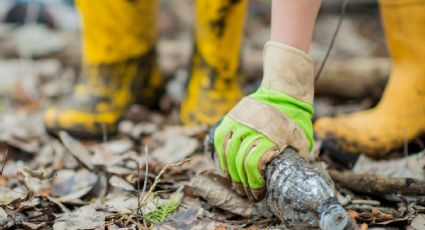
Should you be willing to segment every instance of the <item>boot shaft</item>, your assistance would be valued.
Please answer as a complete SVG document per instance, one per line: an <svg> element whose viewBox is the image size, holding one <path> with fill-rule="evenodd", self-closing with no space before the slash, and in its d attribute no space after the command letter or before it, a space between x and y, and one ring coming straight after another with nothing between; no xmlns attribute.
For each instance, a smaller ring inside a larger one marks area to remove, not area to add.
<svg viewBox="0 0 425 230"><path fill-rule="evenodd" d="M156 25L158 4L156 0L131 1L121 0L77 0L76 2L82 18L83 58L86 63L93 64L106 64L119 62L144 55L146 53L154 47L157 37L157 30Z"/></svg>
<svg viewBox="0 0 425 230"><path fill-rule="evenodd" d="M411 62L409 60L419 59L417 60L424 63L425 57L425 0L380 0L380 6L381 14L386 37L387 43L391 57L395 63Z"/></svg>

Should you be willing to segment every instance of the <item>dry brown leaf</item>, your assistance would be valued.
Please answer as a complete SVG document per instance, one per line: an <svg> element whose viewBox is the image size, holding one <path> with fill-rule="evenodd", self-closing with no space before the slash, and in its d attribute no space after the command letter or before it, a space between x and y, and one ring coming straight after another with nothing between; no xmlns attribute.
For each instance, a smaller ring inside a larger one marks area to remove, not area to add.
<svg viewBox="0 0 425 230"><path fill-rule="evenodd" d="M355 165L352 171L357 174L372 173L381 176L403 178L412 178L421 180L425 180L425 170L424 172L425 164L425 151L420 153L401 158L388 160L380 160L378 161L367 157L363 155L360 156Z"/></svg>
<svg viewBox="0 0 425 230"><path fill-rule="evenodd" d="M57 172L52 184L52 196L59 197L59 201L66 202L76 199L80 198L88 193L94 187L98 180L98 176L84 168L77 171L66 169L60 170Z"/></svg>
<svg viewBox="0 0 425 230"><path fill-rule="evenodd" d="M44 196L50 196L52 190L50 186L49 188L46 188L42 190L39 194L39 195Z"/></svg>
<svg viewBox="0 0 425 230"><path fill-rule="evenodd" d="M184 136L176 136L170 135L165 139L165 143L159 148L155 149L152 153L152 157L157 160L165 164L175 163L184 159L193 154L198 147L199 143L197 139Z"/></svg>
<svg viewBox="0 0 425 230"><path fill-rule="evenodd" d="M352 219L353 217L353 219L358 217L359 215L360 214L356 211L352 210L348 210L348 214Z"/></svg>
<svg viewBox="0 0 425 230"><path fill-rule="evenodd" d="M45 222L37 224L32 223L24 221L22 222L21 223L21 224L29 229L36 230L36 229L40 229L40 228L45 226L48 224Z"/></svg>
<svg viewBox="0 0 425 230"><path fill-rule="evenodd" d="M420 230L425 229L425 214L419 214L415 217L414 217L411 223L408 227L407 229L410 230Z"/></svg>
<svg viewBox="0 0 425 230"><path fill-rule="evenodd" d="M71 154L88 168L89 169L93 171L94 167L91 161L91 155L87 148L82 144L78 141L73 138L67 133L63 131L59 132L59 136L65 147L69 150Z"/></svg>
<svg viewBox="0 0 425 230"><path fill-rule="evenodd" d="M6 186L8 182L8 179L6 177L0 176L0 186Z"/></svg>
<svg viewBox="0 0 425 230"><path fill-rule="evenodd" d="M67 213L63 214L58 218L53 226L54 229L65 229L69 230L86 229L93 229L97 227L105 226L105 218L107 214L103 212L95 210L92 206L84 206L75 210L71 213Z"/></svg>
<svg viewBox="0 0 425 230"><path fill-rule="evenodd" d="M263 207L261 202L254 204L248 200L241 197L234 192L231 188L231 184L229 180L214 172L210 171L207 171L203 173L192 178L190 185L195 195L199 196L206 200L210 205L217 207L232 213L246 217L255 216L271 216L270 211L264 207Z"/></svg>
<svg viewBox="0 0 425 230"><path fill-rule="evenodd" d="M381 212L379 209L375 208L372 209L372 214L381 222L390 220L394 220L395 219L393 215Z"/></svg>
<svg viewBox="0 0 425 230"><path fill-rule="evenodd" d="M227 227L224 225L216 225L215 230L227 230Z"/></svg>
<svg viewBox="0 0 425 230"><path fill-rule="evenodd" d="M109 180L109 184L115 187L122 189L126 191L135 191L135 188L129 183L125 180L117 176L112 176Z"/></svg>
<svg viewBox="0 0 425 230"><path fill-rule="evenodd" d="M0 206L0 225L6 225L8 221L8 215L6 211L2 208Z"/></svg>

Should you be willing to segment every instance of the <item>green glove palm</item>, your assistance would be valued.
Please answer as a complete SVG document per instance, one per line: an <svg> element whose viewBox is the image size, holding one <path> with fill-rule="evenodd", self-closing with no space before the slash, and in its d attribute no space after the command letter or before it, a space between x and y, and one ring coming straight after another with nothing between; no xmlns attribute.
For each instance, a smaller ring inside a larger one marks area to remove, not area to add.
<svg viewBox="0 0 425 230"><path fill-rule="evenodd" d="M228 173L235 185L236 191L240 194L246 194L250 200L255 201L261 200L265 191L265 184L264 173L267 162L282 152L284 147L289 146L299 151L304 152L302 155L306 156L313 145L313 129L311 119L313 115L313 108L311 104L295 99L287 95L262 87L260 87L257 91L245 98L252 99L244 103L240 103L235 107L240 112L233 112L238 113L246 111L248 117L256 116L254 119L262 119L261 126L262 130L272 130L277 124L277 128L282 129L282 122L276 119L285 120L288 127L283 128L288 130L280 133L286 133L288 137L280 137L281 134L277 135L282 141L272 138L273 132L268 135L264 132L259 131L258 127L251 126L250 124L244 124L234 119L231 112L225 117L215 131L214 136L214 145L219 157L221 169ZM258 109L264 113L255 115L250 104L260 103L259 106L271 107L264 110Z"/></svg>

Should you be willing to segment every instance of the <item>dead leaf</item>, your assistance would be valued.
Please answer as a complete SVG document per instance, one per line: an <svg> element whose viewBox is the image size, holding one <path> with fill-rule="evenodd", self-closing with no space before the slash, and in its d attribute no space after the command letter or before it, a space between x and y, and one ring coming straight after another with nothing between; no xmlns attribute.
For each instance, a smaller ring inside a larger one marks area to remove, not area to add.
<svg viewBox="0 0 425 230"><path fill-rule="evenodd" d="M138 203L137 201L137 197L127 195L121 195L120 193L120 195L106 201L105 204L108 208L109 211L123 213L123 214L128 213L137 208Z"/></svg>
<svg viewBox="0 0 425 230"><path fill-rule="evenodd" d="M70 213L63 214L58 218L53 226L54 229L65 229L69 230L88 229L93 229L97 227L101 227L105 225L105 219L107 215L105 212L97 211L93 207L89 206L84 206L78 209L77 209Z"/></svg>
<svg viewBox="0 0 425 230"><path fill-rule="evenodd" d="M158 127L155 123L141 122L134 126L132 130L131 131L131 137L135 138L136 139L140 138L141 136L150 135L158 131Z"/></svg>
<svg viewBox="0 0 425 230"><path fill-rule="evenodd" d="M60 201L64 202L80 198L88 193L94 186L98 182L98 177L94 174L84 168L77 171L71 170L66 169L58 171L56 176L53 181L52 185L53 187L52 192L52 196L59 197Z"/></svg>
<svg viewBox="0 0 425 230"><path fill-rule="evenodd" d="M354 219L358 217L359 215L359 213L353 210L348 210L348 215L352 218Z"/></svg>
<svg viewBox="0 0 425 230"><path fill-rule="evenodd" d="M106 175L104 173L100 173L98 176L98 179L96 183L88 195L89 197L98 198L105 197L107 193L108 187L108 183Z"/></svg>
<svg viewBox="0 0 425 230"><path fill-rule="evenodd" d="M168 227L170 227L176 229L193 229L198 223L197 224L198 217L202 215L203 213L203 208L198 208L192 207L185 210L176 213L172 215L167 217L165 221L161 224L163 224Z"/></svg>
<svg viewBox="0 0 425 230"><path fill-rule="evenodd" d="M110 153L114 155L124 153L130 150L134 145L134 144L131 140L127 139L117 139L119 140L114 140L107 142L101 143L92 147L92 151L94 151L96 149Z"/></svg>
<svg viewBox="0 0 425 230"><path fill-rule="evenodd" d="M20 223L22 225L30 229L34 230L38 229L47 225L47 223L46 222L38 224L31 223L29 222L24 221Z"/></svg>
<svg viewBox="0 0 425 230"><path fill-rule="evenodd" d="M131 170L127 168L115 165L111 166L110 166L106 168L106 171L113 174L120 175L126 175L130 174L134 172L134 170Z"/></svg>
<svg viewBox="0 0 425 230"><path fill-rule="evenodd" d="M164 145L162 147L155 149L152 153L152 157L157 160L165 164L175 163L182 160L186 158L193 153L198 147L198 142L196 139L183 136L169 136L165 141Z"/></svg>
<svg viewBox="0 0 425 230"><path fill-rule="evenodd" d="M4 226L5 225L8 223L8 217L7 213L4 209L0 207L0 225Z"/></svg>
<svg viewBox="0 0 425 230"><path fill-rule="evenodd" d="M159 139L165 139L166 137L173 136L181 136L192 137L198 135L202 133L206 133L208 131L208 127L204 126L196 126L192 127L184 126L167 126L163 131L159 132L154 135L154 138Z"/></svg>
<svg viewBox="0 0 425 230"><path fill-rule="evenodd" d="M126 181L123 179L117 176L113 176L109 179L109 183L113 186L122 189L126 191L135 191L134 187Z"/></svg>
<svg viewBox="0 0 425 230"><path fill-rule="evenodd" d="M199 196L206 200L210 205L220 208L232 213L240 215L245 217L258 216L263 216L268 217L272 215L268 209L263 206L262 202L254 204L248 200L243 198L238 195L231 189L231 185L228 179L221 176L213 172L208 171L194 177L192 179L189 186L193 189L195 195Z"/></svg>
<svg viewBox="0 0 425 230"><path fill-rule="evenodd" d="M11 146L13 146L25 152L30 153L34 153L38 151L40 147L40 143L35 139L22 140L13 136L10 136L2 140L4 141Z"/></svg>
<svg viewBox="0 0 425 230"><path fill-rule="evenodd" d="M21 169L16 172L18 178L22 181L29 190L33 192L38 193L50 187L50 182L46 179L44 177L50 178L50 175L43 175L46 174L42 171L44 170L38 171L33 171L27 168L23 168Z"/></svg>
<svg viewBox="0 0 425 230"><path fill-rule="evenodd" d="M6 186L8 182L7 178L6 177L0 176L0 186Z"/></svg>
<svg viewBox="0 0 425 230"><path fill-rule="evenodd" d="M415 216L410 224L407 228L409 230L420 230L425 229L425 214L417 214L419 215Z"/></svg>
<svg viewBox="0 0 425 230"><path fill-rule="evenodd" d="M360 156L355 165L352 171L357 174L372 173L380 176L384 176L398 178L412 178L421 180L425 180L425 170L424 172L425 164L425 151L420 153L397 159L389 160L380 160L378 161L367 157L363 155Z"/></svg>
<svg viewBox="0 0 425 230"><path fill-rule="evenodd" d="M91 161L91 155L87 148L78 141L74 139L67 133L63 131L59 132L59 136L65 147L69 150L71 154L88 168L88 169L93 170L94 168Z"/></svg>

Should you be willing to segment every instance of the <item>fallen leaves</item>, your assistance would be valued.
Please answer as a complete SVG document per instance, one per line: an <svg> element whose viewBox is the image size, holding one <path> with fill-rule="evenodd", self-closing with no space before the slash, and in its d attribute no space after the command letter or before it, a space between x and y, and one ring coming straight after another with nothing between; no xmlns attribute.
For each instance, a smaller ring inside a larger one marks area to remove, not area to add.
<svg viewBox="0 0 425 230"><path fill-rule="evenodd" d="M52 192L52 196L56 197L59 201L64 202L68 202L82 197L92 190L92 189L97 182L98 178L95 174L83 168L77 171L69 170L66 169L58 171L56 176L53 181L52 185L53 189Z"/></svg>
<svg viewBox="0 0 425 230"><path fill-rule="evenodd" d="M260 204L262 203L254 204L248 200L241 197L236 194L231 188L232 187L231 183L228 179L210 171L208 171L203 173L192 178L189 186L193 191L194 194L201 197L206 200L208 204L223 209L232 213L246 217L259 216L272 216L269 210Z"/></svg>
<svg viewBox="0 0 425 230"><path fill-rule="evenodd" d="M418 230L425 229L425 214L420 214L415 217L407 228L407 230Z"/></svg>
<svg viewBox="0 0 425 230"><path fill-rule="evenodd" d="M117 176L112 176L109 180L109 184L114 187L122 189L126 191L135 191L135 188L133 186L123 179Z"/></svg>
<svg viewBox="0 0 425 230"><path fill-rule="evenodd" d="M107 214L101 211L99 211L94 208L90 206L84 206L77 209L70 213L65 213L60 215L55 222L52 229L59 230L65 230L93 229L103 227L105 226L105 219L107 216Z"/></svg>
<svg viewBox="0 0 425 230"><path fill-rule="evenodd" d="M176 125L178 120L176 111L169 102L170 114L153 112L139 105L131 106L128 114L119 125L119 136L108 137L101 143L78 140L64 132L60 133L59 139L47 136L44 130L42 115L44 108L56 102L60 103L63 96L71 92L79 70L65 65L75 65L80 62L80 58L72 61L62 59L2 59L0 63L0 140L7 148L0 148L0 224L8 228L45 229L82 229L87 228L116 229L123 228L136 229L150 226L155 229L231 229L235 228L262 229L261 221L268 220L260 216L267 213L258 205L254 205L234 194L229 183L219 177L197 172L214 167L200 152L207 127L188 128ZM396 225L405 226L409 229L424 229L425 203L421 197L377 194L372 196L339 187L338 195L352 217L362 224L361 229L377 226ZM361 157L353 172L361 174L366 172L384 176L424 179L424 153L386 161L377 161ZM177 76L166 86L175 101L182 100L189 71L182 69L185 61L179 60L177 67L175 56L181 49L183 43L188 61L190 57L190 42L184 35L182 41L159 41L160 52L172 52L172 56L162 55L173 67L165 72ZM27 28L19 32L19 49L20 54L40 54L57 51L61 45L53 40L58 36L41 28ZM335 99L317 98L315 105L317 114L357 110L370 106L374 102L367 98L361 103L355 102L335 106ZM256 56L256 71L249 71L248 75L258 75L261 70L261 51L254 47L262 47L263 41L254 41L247 36L249 57ZM188 6L180 7L183 2L168 1L162 5L173 5L185 19L186 24L192 20L187 12ZM29 30L36 30L37 39L51 37L41 42L39 47L30 47L33 43L25 42ZM264 26L253 26L249 35L264 30ZM15 36L16 32L11 29L0 36ZM193 160L184 165L177 163L189 157ZM78 44L72 50L79 58ZM341 43L346 50L353 43ZM350 19L350 26L354 29L354 21ZM274 226L267 222L263 228ZM75 34L69 38L77 41ZM7 156L3 156L4 150L8 151ZM151 151L144 151L147 145Z"/></svg>
<svg viewBox="0 0 425 230"><path fill-rule="evenodd" d="M384 176L396 178L410 178L422 180L425 180L425 151L405 157L389 160L379 160L381 161L374 160L363 155L360 156L355 165L352 171L357 174L372 173L380 176Z"/></svg>
<svg viewBox="0 0 425 230"><path fill-rule="evenodd" d="M76 159L80 161L84 166L91 170L95 169L91 161L91 156L89 152L86 147L85 147L78 141L73 138L67 133L63 131L59 132L59 136L61 140L64 145Z"/></svg>

